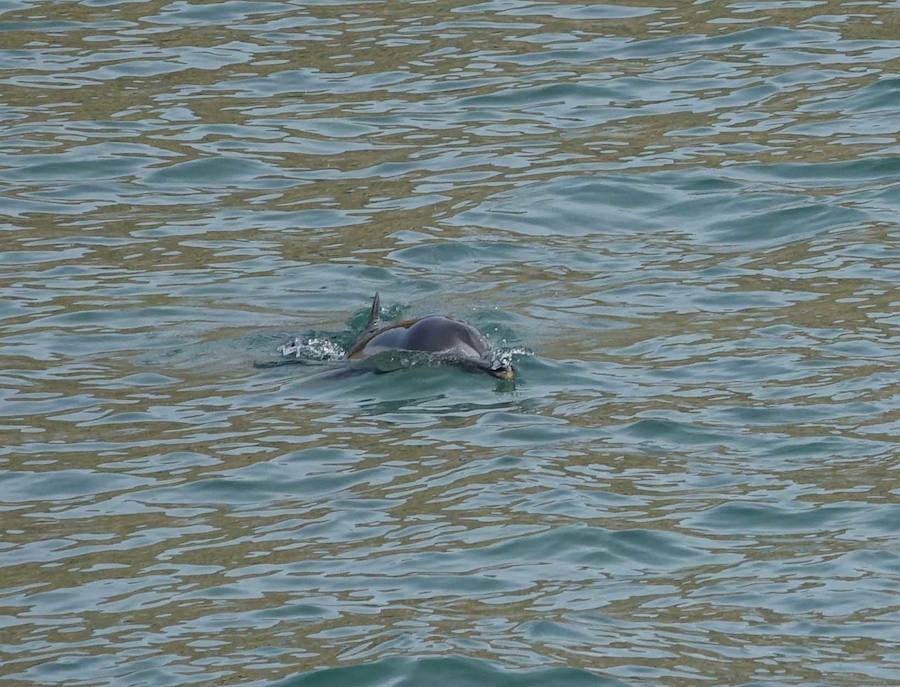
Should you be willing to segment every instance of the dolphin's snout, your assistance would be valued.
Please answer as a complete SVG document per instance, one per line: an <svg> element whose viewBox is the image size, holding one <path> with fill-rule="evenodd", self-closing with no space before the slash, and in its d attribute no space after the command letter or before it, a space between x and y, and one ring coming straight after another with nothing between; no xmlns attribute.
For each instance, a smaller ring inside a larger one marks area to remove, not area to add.
<svg viewBox="0 0 900 687"><path fill-rule="evenodd" d="M506 365L490 369L488 372L493 376L499 379L506 380L512 380L515 376L515 369L510 365Z"/></svg>

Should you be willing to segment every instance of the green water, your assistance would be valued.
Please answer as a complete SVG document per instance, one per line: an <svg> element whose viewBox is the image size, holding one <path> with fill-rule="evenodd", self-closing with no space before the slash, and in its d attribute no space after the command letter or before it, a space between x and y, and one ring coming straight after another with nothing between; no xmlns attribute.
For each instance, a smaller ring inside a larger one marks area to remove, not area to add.
<svg viewBox="0 0 900 687"><path fill-rule="evenodd" d="M401 3L0 0L0 681L5 686L70 686L580 685L894 685L900 683L900 337L900 114L900 5L896 2L768 1L597 4L525 1ZM255 367L292 336L346 343L377 290L394 317L446 313L477 323L500 350L517 351L515 385L446 367L328 380L317 366Z"/></svg>

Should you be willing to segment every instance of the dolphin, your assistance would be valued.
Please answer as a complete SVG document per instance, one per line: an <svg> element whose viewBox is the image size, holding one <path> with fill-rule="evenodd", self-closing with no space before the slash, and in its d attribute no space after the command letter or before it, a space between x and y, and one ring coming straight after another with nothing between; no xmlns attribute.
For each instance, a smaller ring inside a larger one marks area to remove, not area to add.
<svg viewBox="0 0 900 687"><path fill-rule="evenodd" d="M346 358L350 360L363 360L387 351L413 351L424 352L443 362L451 363L468 370L484 372L499 379L509 380L514 378L515 370L511 364L491 361L491 347L485 336L477 329L468 323L443 316L436 315L393 323L384 323L381 318L381 307L379 294L375 293L366 327L349 348Z"/></svg>

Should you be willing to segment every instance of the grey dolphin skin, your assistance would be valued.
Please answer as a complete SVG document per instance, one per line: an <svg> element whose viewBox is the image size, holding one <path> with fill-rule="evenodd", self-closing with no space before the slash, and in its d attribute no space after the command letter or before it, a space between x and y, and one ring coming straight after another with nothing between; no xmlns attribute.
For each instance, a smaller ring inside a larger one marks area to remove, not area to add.
<svg viewBox="0 0 900 687"><path fill-rule="evenodd" d="M433 316L393 323L383 323L380 316L381 308L379 295L375 294L371 308L367 326L350 348L346 357L351 360L362 360L386 351L397 350L425 352L467 369L478 370L500 379L512 379L516 373L510 364L493 363L490 358L490 344L482 333L468 323L442 316Z"/></svg>

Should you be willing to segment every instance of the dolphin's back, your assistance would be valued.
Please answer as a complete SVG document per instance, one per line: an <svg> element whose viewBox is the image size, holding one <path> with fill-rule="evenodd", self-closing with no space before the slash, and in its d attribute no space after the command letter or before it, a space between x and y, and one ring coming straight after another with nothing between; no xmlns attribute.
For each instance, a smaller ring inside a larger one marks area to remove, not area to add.
<svg viewBox="0 0 900 687"><path fill-rule="evenodd" d="M355 343L347 357L354 359L363 359L387 350L408 350L450 355L463 359L481 359L489 352L489 343L479 331L466 323L440 316L431 316L417 320L399 323L374 332L371 336Z"/></svg>

